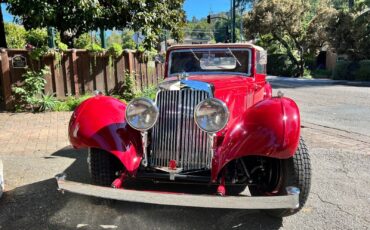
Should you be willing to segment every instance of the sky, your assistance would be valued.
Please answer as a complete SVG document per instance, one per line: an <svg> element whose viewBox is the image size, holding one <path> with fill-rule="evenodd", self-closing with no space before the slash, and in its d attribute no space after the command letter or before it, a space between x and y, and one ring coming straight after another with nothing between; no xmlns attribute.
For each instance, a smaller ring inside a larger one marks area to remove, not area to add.
<svg viewBox="0 0 370 230"><path fill-rule="evenodd" d="M212 13L217 13L227 11L230 9L230 0L185 0L184 6L184 10L185 10L187 15L187 19L190 20L195 16L197 19L204 18L211 12ZM2 7L2 11L5 23L6 22L12 22L13 20L13 16L9 14L6 10L6 4L2 3L1 5Z"/></svg>
<svg viewBox="0 0 370 230"><path fill-rule="evenodd" d="M184 6L184 10L185 10L187 15L187 19L190 20L195 16L197 19L204 18L211 12L212 13L217 13L226 11L230 10L230 0L185 0Z"/></svg>
<svg viewBox="0 0 370 230"><path fill-rule="evenodd" d="M13 16L9 14L6 10L6 5L5 3L1 3L1 7L3 15L4 21L7 22L12 22L13 20Z"/></svg>

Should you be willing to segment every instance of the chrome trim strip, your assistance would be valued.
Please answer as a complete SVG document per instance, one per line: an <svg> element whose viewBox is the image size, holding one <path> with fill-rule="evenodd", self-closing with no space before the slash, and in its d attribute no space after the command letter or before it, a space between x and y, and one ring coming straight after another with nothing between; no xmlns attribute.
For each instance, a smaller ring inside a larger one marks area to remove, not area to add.
<svg viewBox="0 0 370 230"><path fill-rule="evenodd" d="M59 174L55 176L58 186L58 190L62 192L66 191L74 193L97 197L132 202L174 206L195 207L233 209L280 209L284 208L295 209L299 207L299 189L294 187L287 187L288 195L278 196L262 196L254 197L239 195L241 196L228 196L224 197L212 195L175 194L146 191L142 191L111 188L75 182L66 180L66 174Z"/></svg>
<svg viewBox="0 0 370 230"><path fill-rule="evenodd" d="M199 90L207 92L209 95L209 97L214 97L213 87L210 83L194 80L182 79L184 80L170 80L164 81L158 85L159 89L163 91L164 90L175 90L179 91L183 89L189 88L195 90Z"/></svg>

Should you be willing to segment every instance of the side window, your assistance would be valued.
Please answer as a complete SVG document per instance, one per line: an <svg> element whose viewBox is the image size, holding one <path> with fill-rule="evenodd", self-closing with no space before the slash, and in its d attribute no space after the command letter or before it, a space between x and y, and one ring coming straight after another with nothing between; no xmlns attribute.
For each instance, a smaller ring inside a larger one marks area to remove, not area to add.
<svg viewBox="0 0 370 230"><path fill-rule="evenodd" d="M263 50L264 51L257 51L256 58L256 72L259 74L266 74L267 72L266 68L267 60L267 51Z"/></svg>

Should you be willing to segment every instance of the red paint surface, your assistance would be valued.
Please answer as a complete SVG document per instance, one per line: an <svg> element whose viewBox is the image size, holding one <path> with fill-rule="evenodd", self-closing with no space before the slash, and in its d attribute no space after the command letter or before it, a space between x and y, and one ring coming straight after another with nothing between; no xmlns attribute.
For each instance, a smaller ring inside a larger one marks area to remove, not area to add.
<svg viewBox="0 0 370 230"><path fill-rule="evenodd" d="M286 98L272 98L263 100L246 110L239 118L234 120L232 124L229 124L229 128L225 133L223 141L217 148L212 163L212 181L216 180L219 173L226 164L232 160L245 156L253 155L266 156L274 158L284 159L292 157L297 149L300 133L300 117L298 108L293 100Z"/></svg>
<svg viewBox="0 0 370 230"><path fill-rule="evenodd" d="M142 146L140 133L129 126L125 120L125 113L126 105L122 102L114 98L106 96L96 96L85 101L76 109L71 118L69 126L69 138L72 145L76 148L80 148L89 147L102 149L111 153L117 157L123 164L129 173L134 173L139 166L142 158Z"/></svg>

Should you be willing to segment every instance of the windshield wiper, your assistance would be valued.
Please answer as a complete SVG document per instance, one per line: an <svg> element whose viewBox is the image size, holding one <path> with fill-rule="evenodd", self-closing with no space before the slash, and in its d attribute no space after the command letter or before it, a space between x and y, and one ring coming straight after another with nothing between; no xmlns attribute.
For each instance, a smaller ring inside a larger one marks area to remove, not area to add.
<svg viewBox="0 0 370 230"><path fill-rule="evenodd" d="M233 57L236 61L239 66L242 66L240 62L233 53L230 48L227 48L229 52Z"/></svg>
<svg viewBox="0 0 370 230"><path fill-rule="evenodd" d="M200 60L197 56L193 50L194 49L190 49L190 50L197 61L200 62Z"/></svg>

